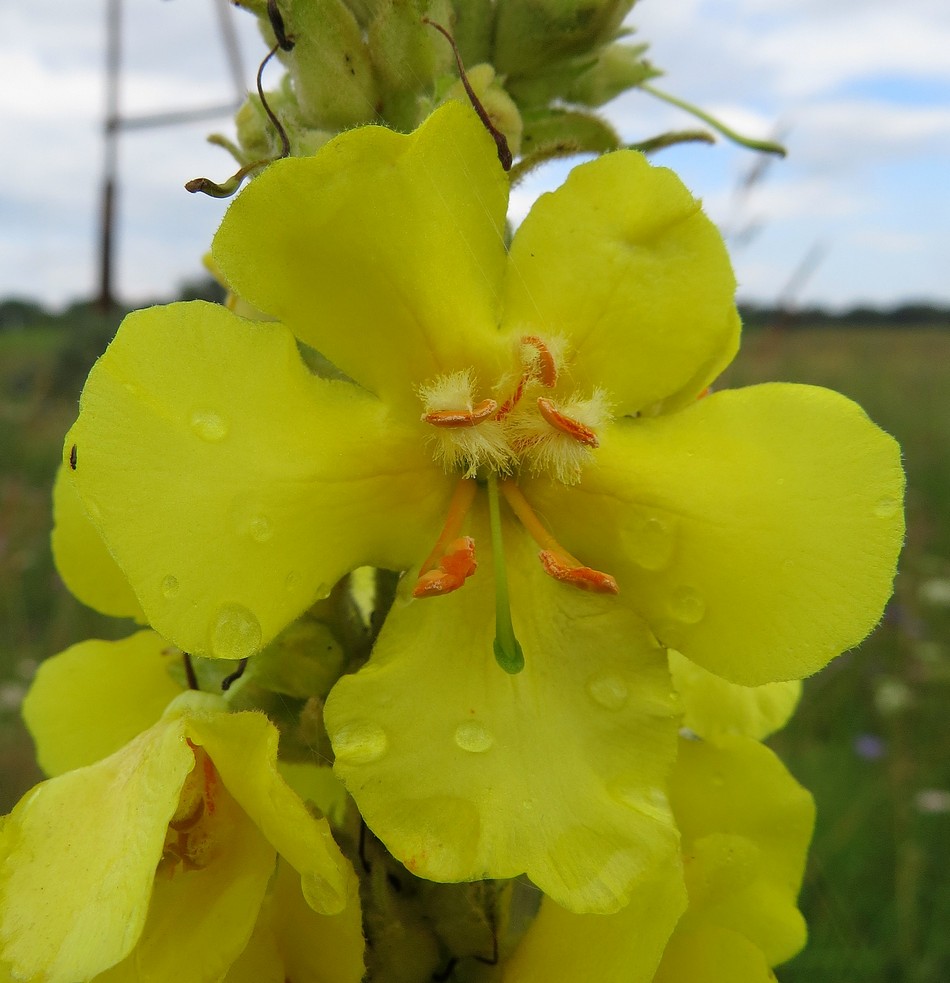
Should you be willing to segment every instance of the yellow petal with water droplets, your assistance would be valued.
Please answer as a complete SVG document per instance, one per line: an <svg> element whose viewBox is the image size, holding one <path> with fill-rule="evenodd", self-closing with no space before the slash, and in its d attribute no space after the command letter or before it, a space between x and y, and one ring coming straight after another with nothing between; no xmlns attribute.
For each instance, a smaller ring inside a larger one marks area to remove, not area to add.
<svg viewBox="0 0 950 983"><path fill-rule="evenodd" d="M869 420L861 408L840 394L814 386L767 384L746 389L721 391L667 416L623 421L606 430L594 464L586 469L579 484L569 488L540 480L523 482L526 494L566 549L617 578L621 599L644 617L658 639L717 675L749 686L807 676L864 638L878 621L891 591L904 528L902 505L904 480L898 444Z"/></svg>
<svg viewBox="0 0 950 983"><path fill-rule="evenodd" d="M498 668L493 652L495 587L492 577L485 503L476 503L471 531L480 550L480 570L459 591L438 598L411 599L414 577L407 575L367 667L338 681L327 701L324 718L336 753L335 771L343 778L370 828L411 871L430 879L448 881L527 875L562 906L578 911L614 912L629 900L639 878L676 840L664 790L675 747L676 717L664 657L639 620L610 596L584 593L544 575L536 547L513 518L504 528L513 625L525 655L525 670L512 676Z"/></svg>
<svg viewBox="0 0 950 983"><path fill-rule="evenodd" d="M318 912L336 914L346 905L348 864L333 839L326 819L316 819L277 771L277 730L262 713L248 713L210 716L189 721L189 738L208 752L226 788L259 828L275 850L297 870L307 902Z"/></svg>
<svg viewBox="0 0 950 983"><path fill-rule="evenodd" d="M431 547L452 483L431 460L416 429L395 426L383 404L353 385L316 378L304 367L292 335L279 324L245 321L216 306L195 301L130 314L86 381L78 420L65 441L79 448L80 467L70 473L89 514L132 584L153 628L192 654L237 659L254 654L346 572L366 563L397 569L408 566Z"/></svg>

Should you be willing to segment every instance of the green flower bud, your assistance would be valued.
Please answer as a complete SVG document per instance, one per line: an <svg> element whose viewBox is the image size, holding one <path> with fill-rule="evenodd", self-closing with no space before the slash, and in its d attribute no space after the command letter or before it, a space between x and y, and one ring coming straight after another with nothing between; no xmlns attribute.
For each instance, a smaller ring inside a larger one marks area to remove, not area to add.
<svg viewBox="0 0 950 983"><path fill-rule="evenodd" d="M566 98L571 102L593 107L601 106L623 92L661 74L643 57L648 45L610 44L602 50L595 63L575 78L566 90Z"/></svg>
<svg viewBox="0 0 950 983"><path fill-rule="evenodd" d="M515 76L528 75L566 59L590 51L614 38L626 14L633 5L633 0L500 0L497 10L496 21L494 65L500 73Z"/></svg>
<svg viewBox="0 0 950 983"><path fill-rule="evenodd" d="M378 94L371 61L359 23L342 0L288 0L284 17L287 33L296 40L293 50L282 55L291 76L304 123L311 128L338 130L373 121L376 116Z"/></svg>

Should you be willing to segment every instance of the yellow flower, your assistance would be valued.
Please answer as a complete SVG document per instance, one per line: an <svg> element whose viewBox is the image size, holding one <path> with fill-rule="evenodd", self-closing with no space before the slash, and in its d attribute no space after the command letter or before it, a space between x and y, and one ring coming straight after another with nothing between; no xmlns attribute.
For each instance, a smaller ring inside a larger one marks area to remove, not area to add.
<svg viewBox="0 0 950 983"><path fill-rule="evenodd" d="M312 158L279 160L238 196L215 239L212 256L237 295L276 321L251 323L209 304L174 305L131 315L91 374L65 452L85 508L128 578L152 626L187 651L227 658L249 657L347 572L361 564L408 571L369 665L335 685L325 710L338 768L370 826L399 860L424 877L454 880L527 874L549 894L576 910L609 911L626 904L639 874L677 846L663 784L675 752L675 717L663 646L672 646L709 670L746 685L806 675L867 634L889 593L902 532L902 478L897 447L852 402L814 386L769 385L697 399L733 355L739 338L731 269L719 235L678 179L632 152L610 154L576 169L560 190L539 200L506 250L503 236L508 187L492 142L469 109L452 102L407 136L371 126L341 135ZM298 340L317 349L338 370L332 379L313 376L298 357Z"/></svg>
<svg viewBox="0 0 950 983"><path fill-rule="evenodd" d="M570 983L588 979L606 983L768 983L775 980L770 968L792 957L805 943L805 925L796 905L814 820L814 807L810 794L795 782L772 751L749 737L730 736L713 742L683 740L670 785L675 818L684 838L682 846L688 901L675 865L653 872L640 884L628 908L609 916L576 915L545 899L540 914L503 968L502 983Z"/></svg>
<svg viewBox="0 0 950 983"><path fill-rule="evenodd" d="M76 723L82 719L82 704L70 705L72 684L83 679L76 666L84 662L87 678L105 679L106 691L89 695L105 710L122 682L140 675L158 683L154 633L145 632L119 643L85 643L44 664L27 704L26 717L38 741L41 762L53 773L72 767L32 789L4 820L0 836L0 958L14 978L58 983L102 979L219 980L248 945L279 856L294 869L307 904L316 912L333 915L356 903L354 874L333 841L325 819L316 819L276 771L277 732L262 714L225 712L222 698L192 691L178 695L155 724L103 759L88 764L118 740L127 722L86 708L87 718L76 733L63 727L56 714L63 707ZM115 693L108 692L109 677L97 673L111 663L118 671ZM150 715L146 703L127 712ZM91 737L100 716L102 732Z"/></svg>

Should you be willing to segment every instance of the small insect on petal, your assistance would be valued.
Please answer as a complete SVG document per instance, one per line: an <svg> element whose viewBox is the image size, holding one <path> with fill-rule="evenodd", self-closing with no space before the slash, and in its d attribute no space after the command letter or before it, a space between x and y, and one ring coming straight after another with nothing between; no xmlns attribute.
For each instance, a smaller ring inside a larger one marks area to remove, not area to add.
<svg viewBox="0 0 950 983"><path fill-rule="evenodd" d="M77 468L77 445L73 444L70 450L69 457L69 466L74 472Z"/></svg>

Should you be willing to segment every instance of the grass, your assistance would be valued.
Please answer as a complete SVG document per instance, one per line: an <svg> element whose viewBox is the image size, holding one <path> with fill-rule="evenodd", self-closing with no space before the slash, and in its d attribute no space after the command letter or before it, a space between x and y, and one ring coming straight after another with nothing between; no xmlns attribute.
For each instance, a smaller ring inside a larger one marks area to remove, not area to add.
<svg viewBox="0 0 950 983"><path fill-rule="evenodd" d="M802 897L811 937L807 949L777 973L784 983L944 983L950 976L950 851L950 729L946 726L950 699L950 332L933 329L808 329L785 333L751 334L723 383L740 386L771 378L832 386L860 402L871 417L901 442L908 476L907 509L908 533L894 596L881 626L867 641L807 682L802 705L790 725L771 742L799 780L815 794L819 817Z"/></svg>
<svg viewBox="0 0 950 983"><path fill-rule="evenodd" d="M810 946L777 973L784 983L940 983L950 979L950 934L945 927L950 906L950 729L946 726L950 675L950 332L933 329L827 329L752 333L723 383L732 386L776 379L829 385L859 400L872 418L902 441L908 473L908 537L894 599L880 628L855 652L847 654L806 684L806 694L795 720L770 742L818 801L819 818L801 902L811 928ZM0 334L0 807L4 812L38 779L28 738L18 720L18 703L39 660L87 637L122 637L127 625L92 613L73 599L58 581L49 551L49 489L60 458L63 434L75 416L82 377L114 325L87 315L70 328L57 325Z"/></svg>

